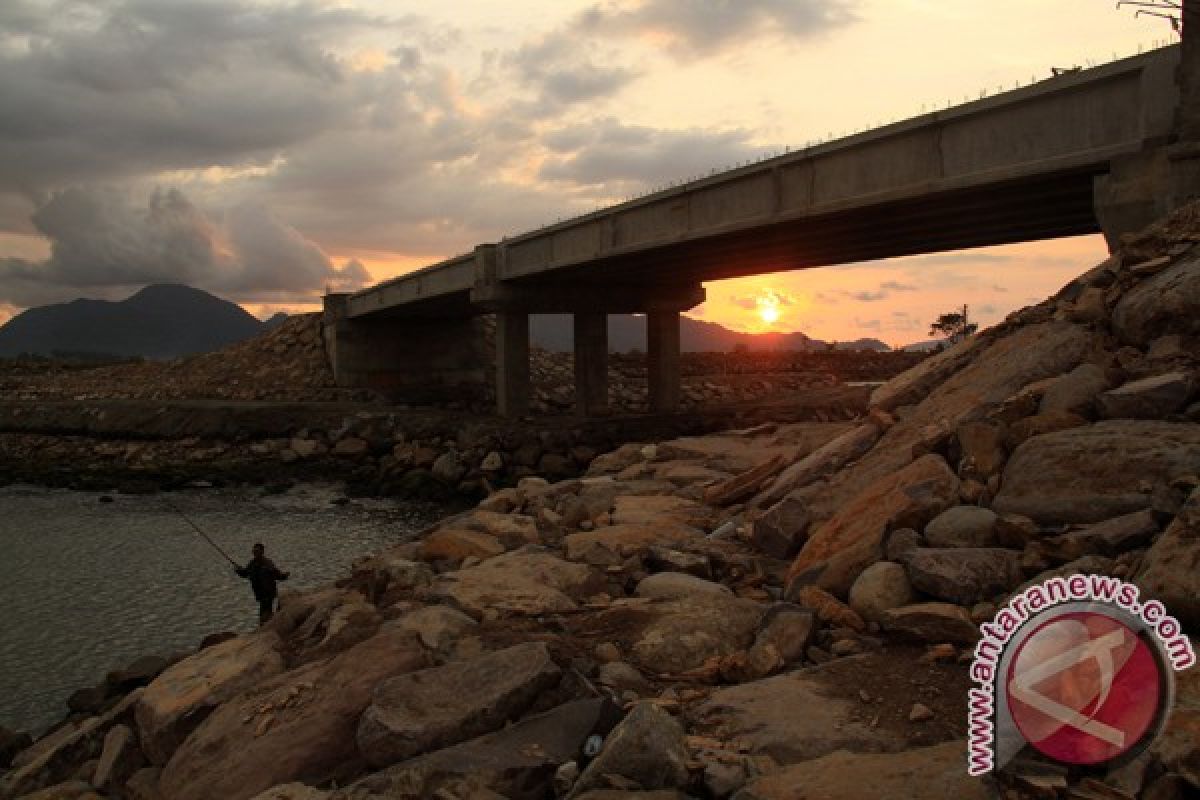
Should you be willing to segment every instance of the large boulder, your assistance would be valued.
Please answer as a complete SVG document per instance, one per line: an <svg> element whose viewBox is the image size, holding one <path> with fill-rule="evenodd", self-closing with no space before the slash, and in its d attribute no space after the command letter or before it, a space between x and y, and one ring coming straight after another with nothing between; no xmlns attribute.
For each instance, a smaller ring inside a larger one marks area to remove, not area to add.
<svg viewBox="0 0 1200 800"><path fill-rule="evenodd" d="M149 760L156 765L165 765L177 748L217 706L283 671L285 662L279 652L280 640L273 631L263 631L253 635L239 637L205 649L177 663L165 671L145 688L135 712L142 749Z"/></svg>
<svg viewBox="0 0 1200 800"><path fill-rule="evenodd" d="M865 568L882 559L884 537L890 529L904 527L922 527L936 515L958 500L959 480L940 456L929 454L870 485L837 513L814 531L789 570L788 582L813 583L844 598L854 581Z"/></svg>
<svg viewBox="0 0 1200 800"><path fill-rule="evenodd" d="M496 539L509 549L515 549L528 544L537 544L540 540L537 525L533 517L522 514L505 513L476 509L454 520L454 526L483 533Z"/></svg>
<svg viewBox="0 0 1200 800"><path fill-rule="evenodd" d="M385 627L392 627L415 634L421 643L428 649L436 653L448 652L453 643L473 630L477 625L476 621L467 615L445 605L422 606L386 624Z"/></svg>
<svg viewBox="0 0 1200 800"><path fill-rule="evenodd" d="M971 336L941 352L923 360L914 367L892 378L874 390L869 400L869 407L891 411L900 406L918 403L929 395L931 391L969 364L989 343L983 336Z"/></svg>
<svg viewBox="0 0 1200 800"><path fill-rule="evenodd" d="M871 754L839 751L814 760L796 764L752 781L733 796L735 800L858 800L862 798L909 798L913 800L987 800L993 796L982 780L969 776L966 771L966 753L964 743L959 741L897 753Z"/></svg>
<svg viewBox="0 0 1200 800"><path fill-rule="evenodd" d="M940 602L914 604L884 611L880 616L880 625L883 630L902 638L929 644L950 643L965 645L973 644L979 637L979 629L973 622L969 613L961 606Z"/></svg>
<svg viewBox="0 0 1200 800"><path fill-rule="evenodd" d="M919 382L919 387L905 394L904 402L917 404L883 435L875 446L861 458L831 477L827 488L814 498L811 510L815 519L830 517L870 485L894 473L913 461L913 448L921 444L929 427L939 427L953 433L963 422L983 418L989 409L998 407L1032 383L1064 374L1097 352L1101 339L1083 326L1061 321L1048 321L1012 328L1008 324L971 338L947 352L962 356L965 349L970 351L953 369L939 375L937 380ZM907 380L912 370L892 380L899 383ZM920 370L934 359L929 359L914 369Z"/></svg>
<svg viewBox="0 0 1200 800"><path fill-rule="evenodd" d="M114 726L132 723L133 713L145 689L137 689L104 714L65 724L15 756L11 770L0 775L0 798L15 798L70 779L84 762L101 757L105 739Z"/></svg>
<svg viewBox="0 0 1200 800"><path fill-rule="evenodd" d="M642 701L608 735L600 752L582 772L568 796L575 799L590 789L609 787L611 776L617 776L644 789L672 788L684 786L689 780L688 758L683 729L670 715L652 703Z"/></svg>
<svg viewBox="0 0 1200 800"><path fill-rule="evenodd" d="M1200 490L1194 490L1170 526L1154 543L1144 557L1135 581L1146 596L1161 600L1171 614L1177 617L1192 635L1200 635Z"/></svg>
<svg viewBox="0 0 1200 800"><path fill-rule="evenodd" d="M1024 515L1044 524L1096 522L1150 507L1155 496L1170 491L1170 484L1177 478L1200 473L1200 427L1193 424L1135 420L1113 420L1035 437L1018 446L1006 466L1002 487L993 503L994 511Z"/></svg>
<svg viewBox="0 0 1200 800"><path fill-rule="evenodd" d="M1079 366L1057 379L1046 388L1039 405L1039 413L1065 412L1087 417L1092 413L1096 396L1107 389L1109 385L1108 378L1103 368L1095 364L1087 363Z"/></svg>
<svg viewBox="0 0 1200 800"><path fill-rule="evenodd" d="M937 599L968 606L993 597L1019 584L1023 578L1019 552L998 548L920 548L909 555L904 565L913 587Z"/></svg>
<svg viewBox="0 0 1200 800"><path fill-rule="evenodd" d="M1182 796L1194 796L1195 792L1200 791L1200 670L1193 667L1177 674L1174 706L1161 735L1151 746L1151 753L1170 771L1178 774L1190 785L1192 793Z"/></svg>
<svg viewBox="0 0 1200 800"><path fill-rule="evenodd" d="M693 591L668 599L633 599L616 604L600 613L595 621L631 658L640 669L650 674L676 674L699 668L715 660L751 647L765 608L753 601L736 597L731 593L716 591Z"/></svg>
<svg viewBox="0 0 1200 800"><path fill-rule="evenodd" d="M652 525L671 523L698 528L710 527L713 517L711 509L684 498L671 495L646 495L644 496L618 496L615 500L611 516L613 524Z"/></svg>
<svg viewBox="0 0 1200 800"><path fill-rule="evenodd" d="M567 560L600 565L617 565L632 555L648 552L652 547L664 547L687 550L690 545L703 543L704 535L695 528L672 521L662 521L657 523L622 524L602 527L594 531L570 534L564 540Z"/></svg>
<svg viewBox="0 0 1200 800"><path fill-rule="evenodd" d="M913 588L903 565L889 561L882 561L872 565L862 572L851 587L849 594L848 605L866 621L877 621L884 611L910 604L914 598Z"/></svg>
<svg viewBox="0 0 1200 800"><path fill-rule="evenodd" d="M750 646L763 611L761 605L748 600L714 593L690 596L683 599L668 601L657 606L654 621L645 627L632 648L631 656L645 671L661 674L674 674L698 668L714 657L725 656Z"/></svg>
<svg viewBox="0 0 1200 800"><path fill-rule="evenodd" d="M496 537L477 531L450 527L437 530L421 541L420 555L423 560L432 562L445 561L457 564L470 557L484 560L504 553L506 548Z"/></svg>
<svg viewBox="0 0 1200 800"><path fill-rule="evenodd" d="M788 494L834 472L869 450L879 438L882 432L881 426L871 421L838 436L787 467L766 486L750 504L758 508L766 507L784 501Z"/></svg>
<svg viewBox="0 0 1200 800"><path fill-rule="evenodd" d="M586 565L568 562L546 552L520 550L492 558L477 566L439 576L432 588L432 596L457 608L476 619L482 618L486 613L504 615L533 615L577 609L577 601L602 588L602 579Z"/></svg>
<svg viewBox="0 0 1200 800"><path fill-rule="evenodd" d="M976 506L956 506L946 510L929 522L924 531L925 541L932 547L989 547L996 544L997 515L989 509Z"/></svg>
<svg viewBox="0 0 1200 800"><path fill-rule="evenodd" d="M370 705L362 715L356 734L359 750L372 766L379 768L487 733L522 715L541 694L558 683L561 672L543 643L525 643L470 659L402 675L384 681L376 687Z"/></svg>
<svg viewBox="0 0 1200 800"><path fill-rule="evenodd" d="M527 717L501 730L399 763L361 779L345 792L333 796L339 800L364 796L413 799L442 796L438 792L449 791L457 784L468 781L512 800L522 800L552 796L552 776L559 765L576 758L588 736L603 726L603 716L616 712L598 698L570 702L543 713Z"/></svg>
<svg viewBox="0 0 1200 800"><path fill-rule="evenodd" d="M1193 255L1171 266L1125 293L1114 310L1112 321L1113 329L1124 342L1138 346L1148 345L1153 339L1167 334L1194 335L1200 334L1200 257Z"/></svg>
<svg viewBox="0 0 1200 800"><path fill-rule="evenodd" d="M385 628L376 635L329 660L308 665L271 678L219 706L176 751L160 775L161 794L176 800L196 800L218 797L234 800L250 797L273 786L295 781L317 784L346 779L362 766L354 739L359 717L370 702L374 687L387 678L427 666L428 660L423 647L411 633L397 628Z"/></svg>
<svg viewBox="0 0 1200 800"><path fill-rule="evenodd" d="M1147 509L1117 517L1060 535L1039 540L1037 546L1040 551L1056 561L1069 562L1092 554L1113 557L1127 551L1147 545L1160 530L1153 511Z"/></svg>
<svg viewBox="0 0 1200 800"><path fill-rule="evenodd" d="M775 558L786 559L794 557L804 541L811 518L808 511L808 505L797 490L789 493L769 508L751 524L750 543L765 554Z"/></svg>
<svg viewBox="0 0 1200 800"><path fill-rule="evenodd" d="M1132 381L1112 390L1104 392L1095 399L1100 417L1108 419L1161 419L1181 410L1186 406L1192 395L1194 384L1192 376L1185 372L1173 372Z"/></svg>
<svg viewBox="0 0 1200 800"><path fill-rule="evenodd" d="M682 599L698 595L714 594L731 595L730 591L726 586L685 573L677 572L661 572L649 576L640 581L635 589L635 595L639 597L664 600Z"/></svg>
<svg viewBox="0 0 1200 800"><path fill-rule="evenodd" d="M819 757L838 750L850 750L860 752L903 749L905 740L885 728L871 727L869 719L863 719L862 702L855 693L836 690L838 665L830 664L821 667L787 673L749 683L719 689L689 712L694 732L727 740L734 739L747 748L751 754L769 756L779 764L790 764Z"/></svg>

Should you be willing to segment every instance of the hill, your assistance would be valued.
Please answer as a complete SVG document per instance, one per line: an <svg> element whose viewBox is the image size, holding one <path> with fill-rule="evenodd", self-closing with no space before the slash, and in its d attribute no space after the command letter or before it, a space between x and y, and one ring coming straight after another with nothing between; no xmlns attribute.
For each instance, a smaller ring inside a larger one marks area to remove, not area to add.
<svg viewBox="0 0 1200 800"><path fill-rule="evenodd" d="M167 359L215 350L253 336L263 330L264 324L237 305L198 289L176 284L159 284L145 287L127 299L117 302L89 299L31 308L16 316L0 328L0 356L13 357L21 354L98 353L115 356Z"/></svg>

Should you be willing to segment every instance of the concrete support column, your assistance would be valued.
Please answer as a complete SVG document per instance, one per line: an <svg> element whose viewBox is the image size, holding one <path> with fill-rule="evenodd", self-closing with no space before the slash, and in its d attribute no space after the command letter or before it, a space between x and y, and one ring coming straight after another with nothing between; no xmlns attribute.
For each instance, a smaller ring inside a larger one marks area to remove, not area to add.
<svg viewBox="0 0 1200 800"><path fill-rule="evenodd" d="M501 311L496 314L496 363L495 368L497 409L500 416L515 417L527 414L529 407L530 391L529 336L529 314L522 311Z"/></svg>
<svg viewBox="0 0 1200 800"><path fill-rule="evenodd" d="M1180 139L1187 142L1200 141L1200 3L1195 0L1184 0L1181 17L1182 25L1181 60L1179 68L1178 82L1180 87L1180 99L1176 123L1176 131Z"/></svg>
<svg viewBox="0 0 1200 800"><path fill-rule="evenodd" d="M607 354L608 350L607 323L607 314L602 312L581 312L573 314L574 328L574 361L576 404L577 413L581 416L588 417L606 414L608 410Z"/></svg>
<svg viewBox="0 0 1200 800"><path fill-rule="evenodd" d="M649 404L651 412L666 412L678 409L681 394L680 349L680 314L678 310L651 310L646 314L648 355L647 359Z"/></svg>

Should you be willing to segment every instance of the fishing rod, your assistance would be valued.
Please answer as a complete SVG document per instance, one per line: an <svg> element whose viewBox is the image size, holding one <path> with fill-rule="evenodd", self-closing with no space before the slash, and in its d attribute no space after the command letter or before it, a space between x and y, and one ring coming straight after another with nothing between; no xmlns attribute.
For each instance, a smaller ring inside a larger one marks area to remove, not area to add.
<svg viewBox="0 0 1200 800"><path fill-rule="evenodd" d="M240 568L240 565L236 562L219 546L193 521L177 507L173 504L169 498L164 497L164 501L169 508L176 513L200 536L219 553L232 565L236 568Z"/></svg>

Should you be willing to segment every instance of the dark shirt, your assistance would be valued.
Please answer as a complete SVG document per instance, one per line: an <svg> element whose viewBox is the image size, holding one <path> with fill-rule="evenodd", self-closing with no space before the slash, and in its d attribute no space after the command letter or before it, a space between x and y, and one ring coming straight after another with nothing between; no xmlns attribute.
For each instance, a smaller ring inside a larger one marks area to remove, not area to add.
<svg viewBox="0 0 1200 800"><path fill-rule="evenodd" d="M249 579L255 596L260 601L274 598L277 594L276 581L287 580L288 574L280 571L269 558L264 557L260 558L254 558L245 567L236 569L238 576Z"/></svg>

